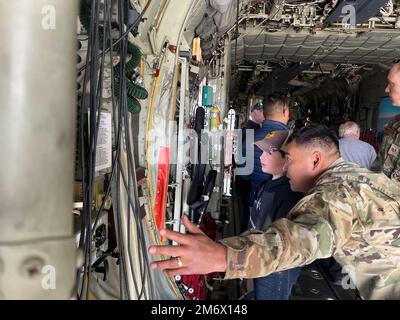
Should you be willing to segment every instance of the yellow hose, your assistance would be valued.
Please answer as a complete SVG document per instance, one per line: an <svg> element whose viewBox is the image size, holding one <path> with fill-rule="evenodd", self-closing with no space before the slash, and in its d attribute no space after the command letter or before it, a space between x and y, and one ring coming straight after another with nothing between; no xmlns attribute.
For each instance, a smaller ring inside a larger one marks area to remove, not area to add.
<svg viewBox="0 0 400 320"><path fill-rule="evenodd" d="M149 132L152 127L155 102L158 90L159 83L160 79L160 75L159 74L155 81L154 88L148 115L147 123L146 136L146 142L147 164L147 181L148 189L150 196L150 205L152 225L153 231L157 231L155 227L156 226L154 213L154 204L152 187L152 177L150 165L150 153L149 151L151 146L149 136ZM155 237L153 239L156 244L160 244L159 237ZM154 232L152 235L154 236Z"/></svg>

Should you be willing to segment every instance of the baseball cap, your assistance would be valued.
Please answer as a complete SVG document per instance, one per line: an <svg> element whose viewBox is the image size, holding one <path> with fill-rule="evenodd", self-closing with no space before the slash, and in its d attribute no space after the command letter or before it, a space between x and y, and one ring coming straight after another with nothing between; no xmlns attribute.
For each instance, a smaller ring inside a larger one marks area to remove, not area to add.
<svg viewBox="0 0 400 320"><path fill-rule="evenodd" d="M288 130L282 130L280 131L274 131L268 134L261 140L254 143L257 146L263 151L268 152L272 149L277 149L286 152L286 143L290 135L290 131Z"/></svg>
<svg viewBox="0 0 400 320"><path fill-rule="evenodd" d="M263 102L261 101L257 101L259 102L255 103L251 109L251 113L252 112L256 110L263 110Z"/></svg>

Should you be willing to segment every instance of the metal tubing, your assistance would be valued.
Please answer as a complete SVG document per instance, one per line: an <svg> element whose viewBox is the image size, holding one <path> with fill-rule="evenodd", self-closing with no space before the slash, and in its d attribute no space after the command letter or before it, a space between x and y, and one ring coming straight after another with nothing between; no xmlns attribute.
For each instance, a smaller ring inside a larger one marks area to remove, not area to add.
<svg viewBox="0 0 400 320"><path fill-rule="evenodd" d="M76 0L15 0L0 2L0 32L2 39L0 46L0 135L1 156L0 197L0 299L66 299L72 297L76 260L76 247L73 239L72 212L75 126L76 58L76 37L78 8Z"/></svg>

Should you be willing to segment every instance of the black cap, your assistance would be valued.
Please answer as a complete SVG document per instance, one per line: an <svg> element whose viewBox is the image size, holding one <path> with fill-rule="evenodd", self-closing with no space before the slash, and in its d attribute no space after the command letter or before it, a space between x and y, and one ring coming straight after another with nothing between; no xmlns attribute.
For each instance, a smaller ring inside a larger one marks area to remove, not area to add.
<svg viewBox="0 0 400 320"><path fill-rule="evenodd" d="M251 110L251 112L255 111L256 110L263 110L263 103L262 101L258 101L258 102L254 104Z"/></svg>

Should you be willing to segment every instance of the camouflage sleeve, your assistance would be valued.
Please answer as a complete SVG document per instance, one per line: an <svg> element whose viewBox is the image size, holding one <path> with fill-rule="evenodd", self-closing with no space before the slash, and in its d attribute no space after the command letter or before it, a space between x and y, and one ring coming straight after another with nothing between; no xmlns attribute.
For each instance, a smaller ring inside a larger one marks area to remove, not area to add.
<svg viewBox="0 0 400 320"><path fill-rule="evenodd" d="M385 149L382 145L376 158L373 162L370 170L376 172L382 172L383 162L383 161L385 157Z"/></svg>
<svg viewBox="0 0 400 320"><path fill-rule="evenodd" d="M385 129L383 141L380 147L380 152L371 169L373 171L378 172L382 172L390 178L398 182L400 181L400 120L400 116L398 116L390 122Z"/></svg>
<svg viewBox="0 0 400 320"><path fill-rule="evenodd" d="M387 153L389 144L391 139L390 134L390 129L388 129L390 126L390 122L389 125L386 127L382 142L380 146L379 151L377 157L373 163L371 167L371 171L378 172L382 172L383 168L383 166Z"/></svg>
<svg viewBox="0 0 400 320"><path fill-rule="evenodd" d="M371 168L375 162L378 157L378 155L374 147L371 144L370 149L370 155L369 168Z"/></svg>
<svg viewBox="0 0 400 320"><path fill-rule="evenodd" d="M268 275L274 272L290 269L299 266L307 265L320 258L326 258L332 256L337 246L344 242L350 237L353 212L352 207L343 204L343 198L336 202L325 198L321 194L306 196L291 211L289 219L278 219L264 232L252 230L245 233L240 236L220 240L227 248L227 270L225 274L225 279L240 278L254 278ZM328 221L333 214L337 217L337 221Z"/></svg>

